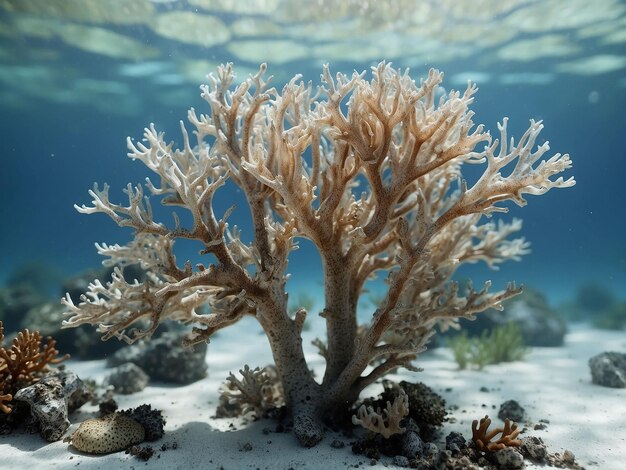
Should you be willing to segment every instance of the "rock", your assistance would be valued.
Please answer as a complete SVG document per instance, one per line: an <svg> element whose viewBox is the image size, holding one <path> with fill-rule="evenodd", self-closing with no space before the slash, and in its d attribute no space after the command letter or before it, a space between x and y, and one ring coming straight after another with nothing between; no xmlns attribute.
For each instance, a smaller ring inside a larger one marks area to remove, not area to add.
<svg viewBox="0 0 626 470"><path fill-rule="evenodd" d="M120 412L122 414L133 419L141 424L145 431L145 441L155 441L161 438L164 434L164 429L165 421L160 410L152 409L150 404L144 404L136 408L128 410L124 410Z"/></svg>
<svg viewBox="0 0 626 470"><path fill-rule="evenodd" d="M523 454L529 458L535 461L539 462L543 462L546 458L548 454L546 446L540 438L532 436L528 437L521 438L522 444L521 449Z"/></svg>
<svg viewBox="0 0 626 470"><path fill-rule="evenodd" d="M185 336L185 332L166 332L160 337L121 349L107 360L107 366L112 367L131 362L143 369L153 380L169 383L188 384L206 377L208 367L205 360L207 348L207 343L199 344L191 348L183 348L182 343Z"/></svg>
<svg viewBox="0 0 626 470"><path fill-rule="evenodd" d="M413 383L402 381L398 384L407 394L409 402L409 415L415 422L418 427L422 432L426 432L426 428L433 426L441 426L446 415L445 406L445 400L430 388L421 382ZM384 407L387 401L393 402L394 396L388 395L387 390L393 390L388 388L382 395L382 407Z"/></svg>
<svg viewBox="0 0 626 470"><path fill-rule="evenodd" d="M417 456L421 456L423 453L423 442L419 435L412 431L407 431L401 436L402 448L402 455L410 459L413 459Z"/></svg>
<svg viewBox="0 0 626 470"><path fill-rule="evenodd" d="M413 432L418 434L419 436L420 432L420 428L413 418L409 417L406 417L403 421L403 425L405 428L407 432Z"/></svg>
<svg viewBox="0 0 626 470"><path fill-rule="evenodd" d="M523 457L517 450L511 447L507 447L492 454L490 459L497 465L499 470L520 470L525 468Z"/></svg>
<svg viewBox="0 0 626 470"><path fill-rule="evenodd" d="M423 446L423 453L424 457L428 458L431 460L435 461L439 459L440 450L439 449L436 444L435 444L431 442L426 442Z"/></svg>
<svg viewBox="0 0 626 470"><path fill-rule="evenodd" d="M76 374L68 370L56 370L44 376L39 382L30 386L23 388L16 393L14 399L29 404L33 418L39 423L41 436L46 440L50 442L59 440L68 428L70 424L67 413L84 404L84 396L83 383ZM73 399L75 395L83 398Z"/></svg>
<svg viewBox="0 0 626 470"><path fill-rule="evenodd" d="M574 465L576 461L575 456L572 452L566 449L563 453L562 459L564 463L570 466Z"/></svg>
<svg viewBox="0 0 626 470"><path fill-rule="evenodd" d="M117 413L113 413L101 418L89 419L81 423L79 427L71 437L71 444L78 450L86 453L95 454L103 454L121 451L133 445L143 442L145 435L145 430L138 422L127 416Z"/></svg>
<svg viewBox="0 0 626 470"><path fill-rule="evenodd" d="M446 449L454 452L458 452L468 446L464 437L461 433L457 432L450 432L446 438Z"/></svg>
<svg viewBox="0 0 626 470"><path fill-rule="evenodd" d="M0 288L0 318L3 322L5 335L19 330L23 320L29 310L39 305L43 304L46 300L34 287L29 284L21 284L8 287L4 287ZM30 331L34 329L29 326Z"/></svg>
<svg viewBox="0 0 626 470"><path fill-rule="evenodd" d="M517 423L522 422L525 417L525 410L517 401L513 400L509 400L502 403L499 410L498 414L498 418L503 421L508 418L508 419Z"/></svg>
<svg viewBox="0 0 626 470"><path fill-rule="evenodd" d="M127 363L119 366L114 369L105 380L105 386L111 385L115 388L115 392L122 394L130 394L138 392L144 389L148 383L150 378L140 367L133 363Z"/></svg>
<svg viewBox="0 0 626 470"><path fill-rule="evenodd" d="M75 328L62 328L63 314L67 309L58 301L49 301L31 308L22 319L21 328L39 331L44 336L51 336L55 338L58 350L68 353L74 357L87 358L101 358L111 354L123 347L125 343L118 341L101 341L101 334L97 332L95 327L90 325L82 325Z"/></svg>
<svg viewBox="0 0 626 470"><path fill-rule="evenodd" d="M610 352L603 352L589 359L589 366L591 371L592 381L595 384L607 387L618 388L626 388L626 353Z"/></svg>
<svg viewBox="0 0 626 470"><path fill-rule="evenodd" d="M409 467L409 460L407 457L403 456L395 456L392 461L393 464L397 466L404 467Z"/></svg>
<svg viewBox="0 0 626 470"><path fill-rule="evenodd" d="M518 326L525 345L529 346L552 347L562 346L566 330L566 323L557 312L549 306L546 299L541 293L527 289L524 293L503 303L504 308L502 312L491 309L476 316L476 321L461 320L462 329L472 336L478 336L484 331L512 322Z"/></svg>

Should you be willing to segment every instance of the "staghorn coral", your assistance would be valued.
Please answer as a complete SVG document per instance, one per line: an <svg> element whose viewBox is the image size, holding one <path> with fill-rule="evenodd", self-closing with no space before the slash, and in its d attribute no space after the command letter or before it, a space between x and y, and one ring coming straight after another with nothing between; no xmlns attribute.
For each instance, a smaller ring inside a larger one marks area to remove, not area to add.
<svg viewBox="0 0 626 470"><path fill-rule="evenodd" d="M129 158L142 163L158 177L142 186L127 185L128 205L111 202L108 185L91 189L92 205L75 206L80 213L104 213L120 226L134 228L135 236L127 245L96 245L107 266L115 266L110 283L93 282L77 305L68 295L63 301L67 308L65 327L96 323L105 340L115 337L130 342L150 336L165 318L197 324L189 343L207 341L214 333L249 315L257 320L267 335L296 436L303 445L314 446L323 436L323 422L356 401L361 390L400 366L415 370L412 363L424 348L437 325L445 329L490 307L501 308L501 302L522 290L512 284L500 292L489 292L490 282L479 289L462 289L450 279L460 265L482 261L493 267L507 260L516 260L529 250L525 239L510 237L521 228L521 222L483 221L484 217L506 211L505 201L526 206L525 195L541 195L552 189L572 186L575 182L559 175L572 166L568 155L557 154L544 158L549 144L535 145L543 125L534 119L517 143L507 135L507 119L498 125L499 139L473 123L470 107L478 87L441 94L442 73L434 69L418 84L407 74L383 62L373 68L371 81L362 73L332 75L325 65L318 90L295 77L280 90L269 87L265 66L236 86L232 64L220 66L201 90L210 111L206 114L188 113L194 140L182 123L182 148L176 148L152 125L145 130L143 142L128 140ZM320 253L324 275L324 304L321 314L327 325L327 338L317 344L326 361L326 371L319 382L314 379L303 353L301 334L307 313L303 308L290 315L286 290L287 262L300 237L310 240ZM229 181L242 189L252 223L252 241L247 244L227 221L234 207L219 218L213 211L213 195ZM387 292L367 323L359 324L355 310L366 281L386 272ZM178 265L173 249L176 239L193 240L202 243L202 263ZM190 222L184 225L175 212L172 226L154 219L150 198L190 213ZM138 262L146 272L145 281L126 282L120 269ZM483 164L483 173L472 185L461 178L465 164Z"/></svg>
<svg viewBox="0 0 626 470"><path fill-rule="evenodd" d="M18 333L8 349L0 346L0 410L4 413L9 413L13 410L9 405L18 390L38 381L41 376L49 370L49 365L55 365L67 359L69 355L58 357L59 352L55 347L56 341L48 336L46 344L42 346L42 336L38 331L32 332L26 329ZM0 344L4 342L3 324L0 320Z"/></svg>
<svg viewBox="0 0 626 470"><path fill-rule="evenodd" d="M480 421L476 420L472 421L472 439L477 449L483 452L495 452L506 447L519 447L522 443L520 440L516 439L520 432L517 428L516 424L511 422L507 417L504 428L497 428L488 432L488 429L491 423L491 419L486 415L485 417L480 419ZM492 439L499 434L502 436L492 443Z"/></svg>

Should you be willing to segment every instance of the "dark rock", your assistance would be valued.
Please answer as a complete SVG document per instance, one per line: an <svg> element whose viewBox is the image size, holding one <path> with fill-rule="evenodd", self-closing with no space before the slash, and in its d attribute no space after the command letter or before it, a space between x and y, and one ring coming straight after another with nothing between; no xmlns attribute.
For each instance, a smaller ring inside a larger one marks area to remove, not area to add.
<svg viewBox="0 0 626 470"><path fill-rule="evenodd" d="M592 381L595 384L615 388L626 388L626 353L610 352L603 352L589 359L589 366L591 371Z"/></svg>
<svg viewBox="0 0 626 470"><path fill-rule="evenodd" d="M409 417L413 419L423 435L427 431L434 426L441 426L446 415L445 406L445 400L430 388L422 383L412 383L403 381L398 384L407 393L409 404ZM388 395L392 389L388 387L382 395L382 402L381 409L385 406L387 401L393 402L395 396Z"/></svg>
<svg viewBox="0 0 626 470"><path fill-rule="evenodd" d="M406 431L401 438L402 451L402 455L410 459L413 459L417 456L421 456L423 453L423 441L416 432L410 431Z"/></svg>
<svg viewBox="0 0 626 470"><path fill-rule="evenodd" d="M142 446L134 445L127 449L126 452L127 453L134 456L139 459L145 461L149 460L154 454L154 450L149 446Z"/></svg>
<svg viewBox="0 0 626 470"><path fill-rule="evenodd" d="M490 331L499 326L505 325L511 322L518 326L525 345L530 346L562 346L566 330L566 324L559 314L549 306L544 296L538 292L527 289L524 293L503 303L504 308L502 312L491 309L476 316L476 321L461 320L462 329L472 336L480 336L484 330Z"/></svg>
<svg viewBox="0 0 626 470"><path fill-rule="evenodd" d="M120 414L124 415L133 419L141 424L145 430L145 441L155 441L161 438L164 434L164 427L166 423L165 419L163 418L161 410L152 409L150 404L144 404L136 408L127 410L120 411Z"/></svg>
<svg viewBox="0 0 626 470"><path fill-rule="evenodd" d="M330 446L333 448L338 449L345 447L345 443L344 442L337 439L335 439L331 442Z"/></svg>
<svg viewBox="0 0 626 470"><path fill-rule="evenodd" d="M392 461L393 464L402 467L409 467L409 460L407 457L403 456L395 456Z"/></svg>
<svg viewBox="0 0 626 470"><path fill-rule="evenodd" d="M546 446L540 438L532 436L528 437L521 438L522 444L520 449L524 455L533 460L537 462L543 462L546 458L548 454Z"/></svg>
<svg viewBox="0 0 626 470"><path fill-rule="evenodd" d="M182 343L185 336L185 332L166 332L161 337L126 347L118 351L107 360L107 366L112 367L131 362L143 369L153 380L171 383L188 384L206 377L208 368L205 359L208 344L202 343L190 348L183 348Z"/></svg>
<svg viewBox="0 0 626 470"><path fill-rule="evenodd" d="M423 446L423 455L428 458L434 460L435 460L439 459L439 455L440 451L436 444L435 444L431 442L426 442Z"/></svg>
<svg viewBox="0 0 626 470"><path fill-rule="evenodd" d="M508 418L508 419L517 423L522 422L525 417L525 410L517 401L513 400L509 400L501 404L500 409L498 413L498 418L503 421Z"/></svg>
<svg viewBox="0 0 626 470"><path fill-rule="evenodd" d="M27 328L38 331L44 336L52 336L56 341L57 348L64 353L68 353L74 357L79 357L85 359L98 359L111 354L123 347L125 343L118 341L101 341L101 334L97 332L95 326L87 325L82 325L75 328L62 328L63 313L66 309L59 301L50 301L38 305L30 309L22 319L21 328Z"/></svg>
<svg viewBox="0 0 626 470"><path fill-rule="evenodd" d="M458 452L463 449L467 447L467 443L464 437L461 433L457 432L451 432L446 438L446 449L454 452Z"/></svg>
<svg viewBox="0 0 626 470"><path fill-rule="evenodd" d="M5 335L19 330L23 320L29 310L46 302L46 300L31 284L21 284L9 287L0 288L0 318L3 322ZM27 326L32 330L32 326Z"/></svg>
<svg viewBox="0 0 626 470"><path fill-rule="evenodd" d="M599 283L590 282L580 286L576 294L576 304L584 313L591 314L596 314L609 308L617 301L610 289Z"/></svg>
<svg viewBox="0 0 626 470"><path fill-rule="evenodd" d="M140 367L133 363L126 363L115 368L105 380L105 386L111 385L115 388L115 392L122 394L130 394L138 392L144 389L148 383L150 378Z"/></svg>

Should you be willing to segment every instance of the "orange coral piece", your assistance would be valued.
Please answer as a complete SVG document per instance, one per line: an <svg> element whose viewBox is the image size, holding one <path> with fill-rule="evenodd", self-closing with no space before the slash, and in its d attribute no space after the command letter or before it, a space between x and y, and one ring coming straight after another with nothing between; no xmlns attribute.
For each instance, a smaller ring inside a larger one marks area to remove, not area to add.
<svg viewBox="0 0 626 470"><path fill-rule="evenodd" d="M0 411L5 413L9 413L11 412L11 408L4 403L8 403L13 400L11 399L13 398L11 394L3 394L1 395L0 396Z"/></svg>
<svg viewBox="0 0 626 470"><path fill-rule="evenodd" d="M518 447L523 443L516 438L521 431L517 429L517 424L513 423L507 418L505 422L504 428L497 428L488 432L487 431L491 423L491 419L486 415L483 419L472 421L472 439L478 450L485 452L495 452L506 447ZM500 433L500 438L492 443L491 440Z"/></svg>
<svg viewBox="0 0 626 470"><path fill-rule="evenodd" d="M12 396L18 389L36 382L41 374L47 371L49 365L57 364L67 359L69 355L58 357L59 352L56 348L56 341L49 336L42 350L42 335L37 331L31 332L27 329L23 329L12 342L10 348L0 347L0 411L7 413L11 412L11 408L6 404L12 400ZM4 341L3 324L0 320L0 345Z"/></svg>

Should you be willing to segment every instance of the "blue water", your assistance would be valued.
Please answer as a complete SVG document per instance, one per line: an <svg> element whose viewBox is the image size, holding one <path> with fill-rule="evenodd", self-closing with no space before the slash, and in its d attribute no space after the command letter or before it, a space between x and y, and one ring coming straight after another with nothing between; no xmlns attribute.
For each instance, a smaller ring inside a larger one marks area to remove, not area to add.
<svg viewBox="0 0 626 470"><path fill-rule="evenodd" d="M318 84L323 56L307 57L275 65L261 54L255 63L233 57L226 45L204 48L160 37L143 26L98 25L133 37L159 51L159 57L143 60L120 59L82 50L61 41L58 36L43 38L10 32L0 35L0 221L0 285L20 266L36 261L66 276L100 264L93 242L122 243L131 235L129 229L120 229L104 215L81 215L72 206L90 202L87 192L95 181L112 185L111 200L124 201L121 191L128 182L139 183L148 175L142 164L126 159L126 136L141 138L143 128L152 121L172 139L180 142L179 123L191 106L204 113L207 109L197 90L201 80L179 79L177 65L182 57L213 62L233 61L249 70L264 59L269 61L269 72L281 77L274 84L281 87L283 78L299 73ZM458 275L474 277L477 283L490 278L498 289L511 280L541 289L554 302L569 299L583 282L594 281L613 290L619 297L626 298L626 217L624 185L626 178L626 118L626 64L604 73L560 73L558 63L599 55L626 58L626 43L603 44L601 39L576 39L577 28L541 32L562 34L579 48L571 58L552 57L522 62L493 59L496 47L486 47L452 59L439 60L436 51L411 69L413 78L423 77L432 65L446 72L446 88L462 87L454 77L466 72L477 77L480 90L474 105L475 121L494 131L504 115L510 117L510 135L519 136L527 128L529 118L545 120L542 138L550 141L552 151L570 154L575 165L568 175L574 175L578 184L571 189L553 190L541 197L528 196L528 206L497 217L525 219L522 235L532 243L532 252L520 262L507 262L496 272L479 265L465 267ZM301 249L293 254L289 268L295 288L320 291L319 260L309 242L301 241ZM238 208L231 221L250 233L242 196L231 187L217 199L216 214L221 214L234 200ZM366 70L375 62L368 58L356 61L352 52L349 59L329 58L334 71ZM507 84L500 77L549 74L546 83ZM149 68L155 62L155 72L133 76L119 72L129 66ZM5 26L14 24L20 13L0 9L0 19ZM179 259L197 259L197 246L180 246ZM167 2L157 5L157 9L195 9ZM114 81L119 87L105 92L98 81ZM228 24L238 19L238 13L218 14ZM390 28L380 34L380 41L395 40ZM394 56L393 63L401 67L410 61ZM93 79L94 93L83 92ZM54 16L44 12L39 18L54 20ZM520 33L521 37L538 37L538 33Z"/></svg>

